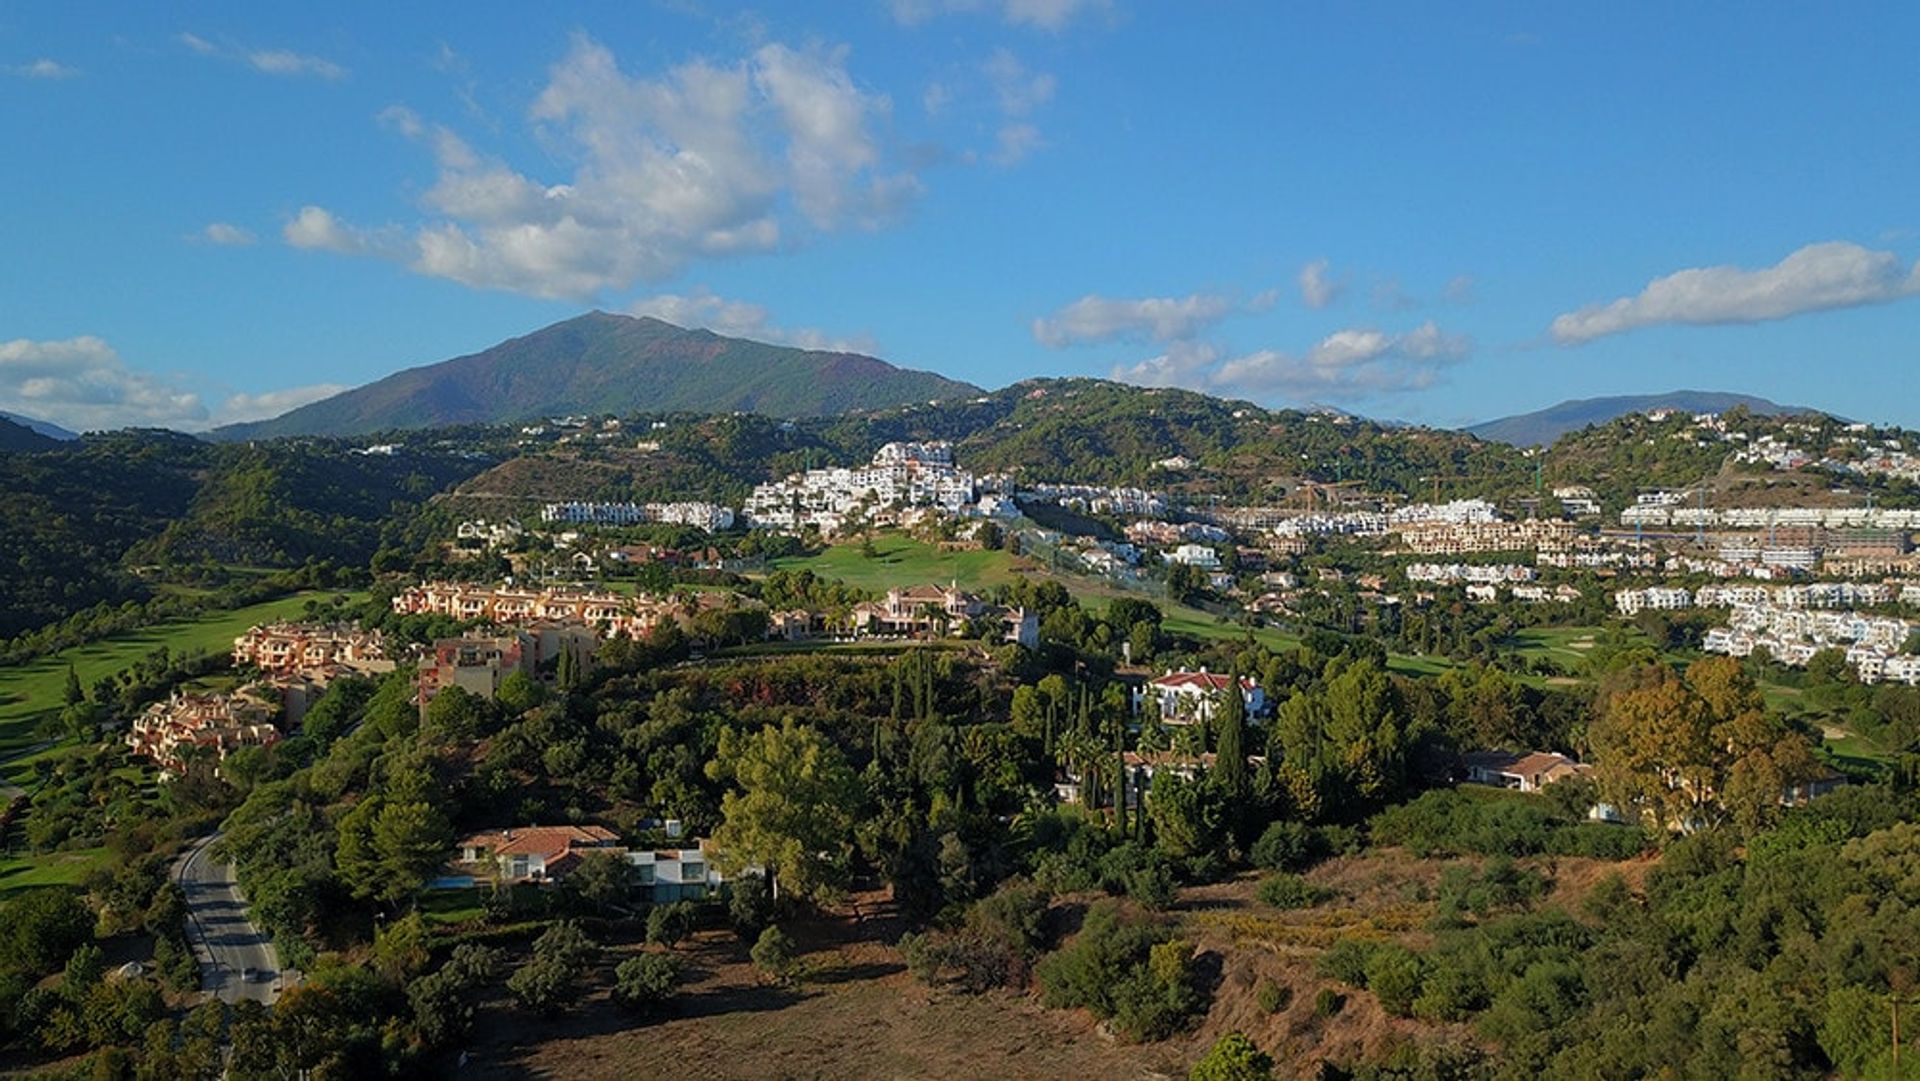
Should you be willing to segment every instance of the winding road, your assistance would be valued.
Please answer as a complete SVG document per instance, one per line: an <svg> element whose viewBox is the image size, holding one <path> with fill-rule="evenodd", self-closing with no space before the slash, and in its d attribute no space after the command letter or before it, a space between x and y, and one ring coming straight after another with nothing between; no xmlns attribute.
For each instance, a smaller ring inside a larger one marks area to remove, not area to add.
<svg viewBox="0 0 1920 1081"><path fill-rule="evenodd" d="M208 849L221 837L218 833L196 842L174 865L174 877L184 890L188 909L187 936L202 970L202 989L229 1003L251 1000L270 1004L277 998L282 979L275 950L270 938L247 918L245 902L234 879L231 863L215 862ZM249 969L255 973L255 979L244 978Z"/></svg>

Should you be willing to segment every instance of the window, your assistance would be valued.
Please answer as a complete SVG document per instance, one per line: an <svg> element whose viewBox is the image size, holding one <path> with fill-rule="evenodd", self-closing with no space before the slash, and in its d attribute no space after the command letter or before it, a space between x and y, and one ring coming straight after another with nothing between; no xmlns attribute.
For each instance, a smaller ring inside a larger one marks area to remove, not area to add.
<svg viewBox="0 0 1920 1081"><path fill-rule="evenodd" d="M639 885L652 885L655 880L655 865L648 863L637 865Z"/></svg>
<svg viewBox="0 0 1920 1081"><path fill-rule="evenodd" d="M685 882L699 882L704 881L706 874L705 865L699 861L682 862L680 881Z"/></svg>

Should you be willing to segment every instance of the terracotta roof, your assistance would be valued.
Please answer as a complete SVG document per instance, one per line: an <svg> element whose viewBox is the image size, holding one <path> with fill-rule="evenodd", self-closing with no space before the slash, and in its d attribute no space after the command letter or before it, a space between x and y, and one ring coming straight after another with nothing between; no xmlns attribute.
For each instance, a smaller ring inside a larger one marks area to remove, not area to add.
<svg viewBox="0 0 1920 1081"><path fill-rule="evenodd" d="M1194 687L1216 691L1226 689L1232 682L1232 677L1223 673L1191 672L1182 671L1167 674L1152 680L1155 686L1166 688ZM1251 680L1243 678L1240 682L1243 689L1250 690L1255 686Z"/></svg>
<svg viewBox="0 0 1920 1081"><path fill-rule="evenodd" d="M458 847L487 849L493 856L541 855L550 860L574 847L600 847L617 841L617 835L602 826L535 826L481 832L464 839Z"/></svg>
<svg viewBox="0 0 1920 1081"><path fill-rule="evenodd" d="M1512 771L1529 776L1546 772L1558 766L1573 766L1573 761L1560 754L1548 752L1534 752L1523 757L1513 765Z"/></svg>

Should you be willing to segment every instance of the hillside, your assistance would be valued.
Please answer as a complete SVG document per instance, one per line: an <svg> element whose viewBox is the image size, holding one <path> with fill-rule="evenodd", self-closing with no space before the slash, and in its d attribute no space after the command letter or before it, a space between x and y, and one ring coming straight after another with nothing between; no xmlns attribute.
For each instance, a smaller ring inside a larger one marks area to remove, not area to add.
<svg viewBox="0 0 1920 1081"><path fill-rule="evenodd" d="M0 451L35 451L51 449L60 446L60 441L0 415Z"/></svg>
<svg viewBox="0 0 1920 1081"><path fill-rule="evenodd" d="M127 430L60 444L41 453L0 455L0 605L0 638L6 638L104 601L115 604L146 599L152 592L135 567L233 563L271 567L297 567L312 560L363 567L429 497L476 472L482 463L454 455L416 453L361 457L327 445L217 446L169 431Z"/></svg>
<svg viewBox="0 0 1920 1081"><path fill-rule="evenodd" d="M57 425L25 415L0 410L0 420L25 428L53 440L65 441L79 438L77 433Z"/></svg>
<svg viewBox="0 0 1920 1081"><path fill-rule="evenodd" d="M1512 495L1532 486L1532 469L1513 448L1447 430L1390 426L1347 416L1281 411L1181 390L1137 387L1095 379L1035 379L975 397L782 423L763 416L643 415L639 420L663 425L649 431L647 450L557 445L514 458L462 485L457 494L479 500L712 498L737 503L754 484L804 468L865 462L882 443L899 440L951 440L959 463L977 472L1012 472L1024 481L1133 485L1189 496L1266 503L1302 498L1300 484L1352 482L1374 489L1447 498ZM1158 463L1180 456L1188 467L1168 470Z"/></svg>
<svg viewBox="0 0 1920 1081"><path fill-rule="evenodd" d="M1763 398L1735 393L1680 390L1663 394L1604 397L1568 400L1542 410L1490 420L1464 429L1481 439L1524 447L1551 445L1561 437L1591 425L1606 423L1625 415L1663 409L1692 413L1721 413L1740 405L1759 415L1818 413L1816 409L1778 404Z"/></svg>
<svg viewBox="0 0 1920 1081"><path fill-rule="evenodd" d="M266 421L230 426L213 432L214 437L231 440L297 435L348 435L466 423L506 423L560 415L684 410L703 413L752 412L781 417L820 416L980 393L976 387L926 372L905 370L868 356L790 348L679 328L659 320L591 312L470 355L407 370Z"/></svg>
<svg viewBox="0 0 1920 1081"><path fill-rule="evenodd" d="M1025 479L1139 485L1256 501L1274 501L1291 494L1300 480L1320 483L1359 482L1372 489L1431 494L1435 477L1445 498L1524 481L1528 470L1511 449L1452 431L1387 425L1349 416L1286 410L1270 411L1244 401L1231 401L1182 390L1141 388L1091 379L1030 380L1001 392L1011 409L959 440L956 454L975 469L1016 471ZM1193 463L1186 469L1168 470L1157 463L1178 456Z"/></svg>

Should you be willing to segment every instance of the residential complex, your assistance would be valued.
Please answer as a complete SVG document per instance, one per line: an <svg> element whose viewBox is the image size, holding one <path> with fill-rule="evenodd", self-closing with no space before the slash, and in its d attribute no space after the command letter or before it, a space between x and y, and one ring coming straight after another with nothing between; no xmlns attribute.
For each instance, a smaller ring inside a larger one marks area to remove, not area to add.
<svg viewBox="0 0 1920 1081"><path fill-rule="evenodd" d="M829 536L840 531L849 520L859 515L876 522L907 508L927 508L953 515L965 514L975 503L981 487L973 474L954 466L949 443L890 443L881 447L867 467L808 470L755 488L744 511L750 526L796 532L812 527Z"/></svg>
<svg viewBox="0 0 1920 1081"><path fill-rule="evenodd" d="M207 756L218 762L234 749L247 746L269 746L283 737L272 721L272 703L244 690L232 694L204 695L176 692L165 701L154 703L133 721L124 740L134 753L155 762L165 776L180 776L194 757Z"/></svg>
<svg viewBox="0 0 1920 1081"><path fill-rule="evenodd" d="M372 672L392 670L393 662L388 658L382 634L377 630L363 630L353 625L280 622L254 626L235 639L232 654L235 666L256 668L266 675L275 676L332 668Z"/></svg>
<svg viewBox="0 0 1920 1081"><path fill-rule="evenodd" d="M666 524L688 526L711 532L732 529L737 516L731 508L707 502L636 503L632 502L591 502L573 501L548 503L541 510L542 521L550 523L605 525Z"/></svg>

